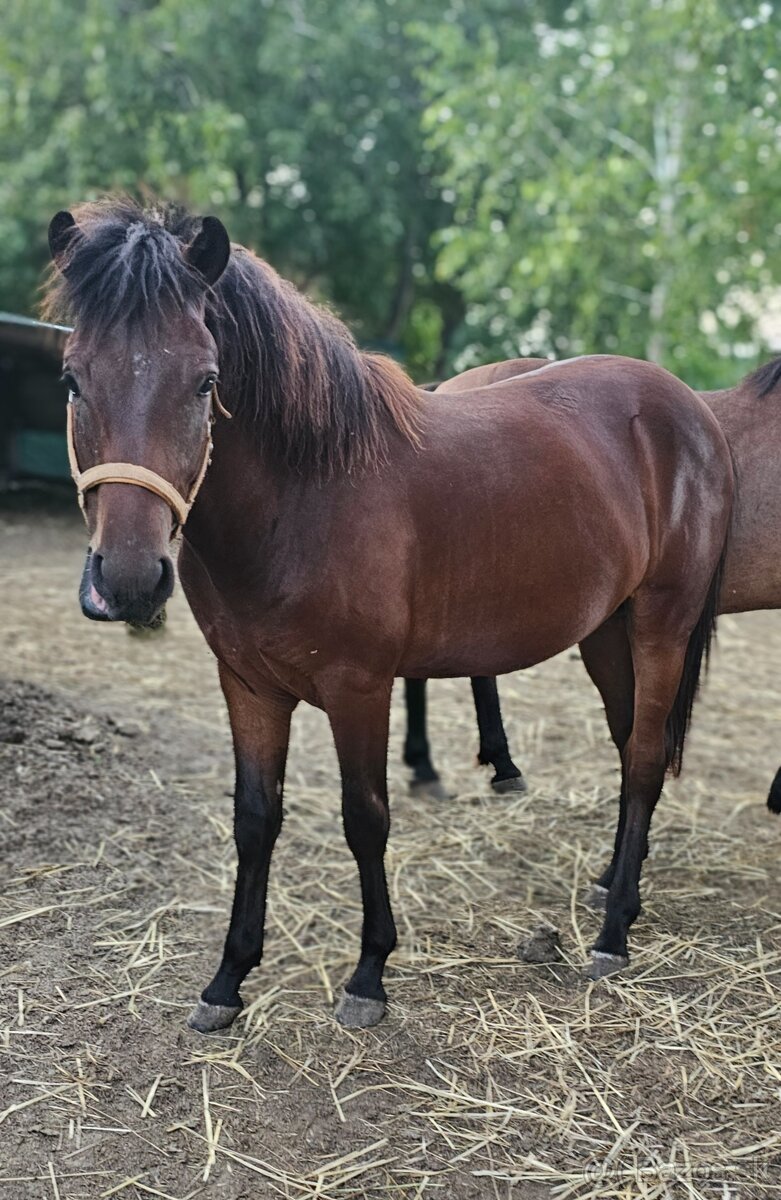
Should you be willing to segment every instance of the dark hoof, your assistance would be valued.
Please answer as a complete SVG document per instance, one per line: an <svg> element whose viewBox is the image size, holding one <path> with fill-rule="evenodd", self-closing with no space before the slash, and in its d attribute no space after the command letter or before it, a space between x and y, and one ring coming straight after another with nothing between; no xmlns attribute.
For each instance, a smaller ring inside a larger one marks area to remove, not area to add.
<svg viewBox="0 0 781 1200"><path fill-rule="evenodd" d="M206 1034L230 1027L235 1019L242 1010L242 1005L235 1006L213 1005L200 1000L188 1018L187 1023L190 1028L200 1033Z"/></svg>
<svg viewBox="0 0 781 1200"><path fill-rule="evenodd" d="M527 792L527 785L523 776L519 776L507 779L495 779L491 781L491 788L498 794L522 794Z"/></svg>
<svg viewBox="0 0 781 1200"><path fill-rule="evenodd" d="M452 798L451 795L439 779L427 780L412 779L409 784L409 791L411 795L433 800L448 800Z"/></svg>
<svg viewBox="0 0 781 1200"><path fill-rule="evenodd" d="M380 1023L386 1011L385 1001L354 995L343 989L334 1011L336 1019L340 1024L348 1028L368 1028Z"/></svg>
<svg viewBox="0 0 781 1200"><path fill-rule="evenodd" d="M586 979L594 981L621 971L629 964L629 957L621 955L615 955L607 952L591 950L591 962L584 967L583 974Z"/></svg>
<svg viewBox="0 0 781 1200"><path fill-rule="evenodd" d="M781 814L781 769L780 767L771 785L767 801L768 809L776 814Z"/></svg>
<svg viewBox="0 0 781 1200"><path fill-rule="evenodd" d="M605 911L607 903L608 889L599 883L593 883L587 893L584 899L586 906L596 911Z"/></svg>

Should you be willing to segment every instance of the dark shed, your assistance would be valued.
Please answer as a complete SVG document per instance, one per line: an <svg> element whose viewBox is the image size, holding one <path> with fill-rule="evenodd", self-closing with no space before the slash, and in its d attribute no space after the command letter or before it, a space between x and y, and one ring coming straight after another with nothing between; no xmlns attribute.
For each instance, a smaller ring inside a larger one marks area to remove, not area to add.
<svg viewBox="0 0 781 1200"><path fill-rule="evenodd" d="M69 475L65 437L65 392L59 380L64 342L69 331L67 327L55 326L12 314L0 312L0 477L6 480L30 478L66 479Z"/></svg>

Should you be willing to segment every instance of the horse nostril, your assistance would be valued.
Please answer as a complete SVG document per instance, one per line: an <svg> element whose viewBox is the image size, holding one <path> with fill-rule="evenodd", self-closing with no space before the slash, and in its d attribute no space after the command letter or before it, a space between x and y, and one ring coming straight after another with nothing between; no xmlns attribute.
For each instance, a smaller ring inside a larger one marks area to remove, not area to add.
<svg viewBox="0 0 781 1200"><path fill-rule="evenodd" d="M174 570L172 560L168 557L164 557L160 559L160 577L157 587L168 595L173 591Z"/></svg>
<svg viewBox="0 0 781 1200"><path fill-rule="evenodd" d="M103 577L103 556L92 551L90 559L91 582L98 592L102 595L104 586Z"/></svg>

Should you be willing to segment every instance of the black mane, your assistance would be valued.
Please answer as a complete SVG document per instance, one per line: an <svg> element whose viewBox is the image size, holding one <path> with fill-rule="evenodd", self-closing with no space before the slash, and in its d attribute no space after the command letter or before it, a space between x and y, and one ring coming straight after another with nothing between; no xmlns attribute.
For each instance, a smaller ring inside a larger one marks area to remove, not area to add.
<svg viewBox="0 0 781 1200"><path fill-rule="evenodd" d="M781 382L781 355L762 366L746 377L745 384L753 388L758 399L763 398L775 389Z"/></svg>
<svg viewBox="0 0 781 1200"><path fill-rule="evenodd" d="M234 245L224 274L210 290L181 252L200 230L200 220L173 206L144 208L125 198L111 198L73 210L81 235L74 237L60 270L54 267L45 291L43 309L46 318L68 318L89 336L139 323L154 330L174 310L197 309L205 297L205 319L217 343L220 357L221 395L228 407L249 418L264 448L293 469L323 477L363 467L375 468L388 459L389 439L395 432L414 445L418 442L419 393L398 365L384 356L360 352L346 326L327 310L314 305L249 250Z"/></svg>

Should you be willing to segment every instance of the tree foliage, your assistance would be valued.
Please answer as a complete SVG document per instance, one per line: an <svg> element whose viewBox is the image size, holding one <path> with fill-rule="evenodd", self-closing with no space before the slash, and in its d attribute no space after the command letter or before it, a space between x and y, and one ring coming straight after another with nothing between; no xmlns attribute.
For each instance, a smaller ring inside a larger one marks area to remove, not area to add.
<svg viewBox="0 0 781 1200"><path fill-rule="evenodd" d="M756 354L762 339L756 320L781 280L781 214L775 199L779 175L778 69L781 29L770 4L717 0L627 0L618 7L605 0L576 0L552 18L547 5L528 5L528 21L483 27L475 39L456 27L443 38L430 31L428 143L446 162L442 177L453 205L450 225L437 233L439 274L459 287L468 304L460 358L463 364L515 354L619 352L658 360L699 386L722 386L727 375L746 368L718 361Z"/></svg>
<svg viewBox="0 0 781 1200"><path fill-rule="evenodd" d="M720 383L744 367L718 361L759 352L763 336L758 324L779 282L780 215L777 211L779 24L770 4L741 0L629 0L617 7L604 0L481 0L349 0L222 0L6 0L0 66L0 305L29 312L46 254L45 227L54 210L111 188L154 193L221 216L235 238L254 246L282 272L339 308L364 341L402 353L418 375L521 352L614 351L658 358L695 384Z"/></svg>

